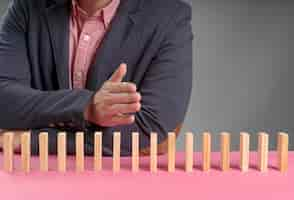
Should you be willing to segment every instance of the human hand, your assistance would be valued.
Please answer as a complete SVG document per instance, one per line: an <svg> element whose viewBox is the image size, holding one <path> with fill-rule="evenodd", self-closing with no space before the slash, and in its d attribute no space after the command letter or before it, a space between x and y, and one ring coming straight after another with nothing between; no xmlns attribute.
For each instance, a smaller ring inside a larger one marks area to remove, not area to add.
<svg viewBox="0 0 294 200"><path fill-rule="evenodd" d="M135 119L134 113L140 111L141 107L141 95L137 92L137 88L135 84L131 83L123 82L122 81L127 72L127 68L126 64L121 64L118 69L114 72L109 80L104 83L100 90L96 92L91 102L87 107L85 113L85 119L100 126L108 127L121 125L125 125L134 123Z"/></svg>

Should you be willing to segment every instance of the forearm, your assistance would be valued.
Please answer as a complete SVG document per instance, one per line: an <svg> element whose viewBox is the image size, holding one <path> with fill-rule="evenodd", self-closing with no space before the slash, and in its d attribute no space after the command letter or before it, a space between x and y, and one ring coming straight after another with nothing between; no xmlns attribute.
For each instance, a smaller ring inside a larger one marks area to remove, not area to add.
<svg viewBox="0 0 294 200"><path fill-rule="evenodd" d="M87 90L70 90L48 91L42 91L33 89L13 81L6 81L0 80L0 109L3 115L0 119L0 127L3 129L29 129L46 127L50 124L53 124L61 122L65 123L69 122L79 124L83 123L83 113L85 108L93 94L93 93Z"/></svg>

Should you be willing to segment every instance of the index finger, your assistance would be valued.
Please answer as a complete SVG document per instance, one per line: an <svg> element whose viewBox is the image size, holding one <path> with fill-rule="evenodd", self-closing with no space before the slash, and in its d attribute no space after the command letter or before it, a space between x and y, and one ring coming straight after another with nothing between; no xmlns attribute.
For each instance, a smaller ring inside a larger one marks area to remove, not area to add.
<svg viewBox="0 0 294 200"><path fill-rule="evenodd" d="M123 82L119 83L107 82L109 83L105 84L105 89L112 93L135 93L137 90L137 88L135 84L127 82Z"/></svg>

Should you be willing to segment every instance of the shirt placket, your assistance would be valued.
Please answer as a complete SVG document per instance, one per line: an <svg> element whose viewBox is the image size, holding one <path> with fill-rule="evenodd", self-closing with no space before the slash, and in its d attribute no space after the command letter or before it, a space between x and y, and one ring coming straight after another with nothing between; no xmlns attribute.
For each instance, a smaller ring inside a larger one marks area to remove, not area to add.
<svg viewBox="0 0 294 200"><path fill-rule="evenodd" d="M81 89L85 87L86 78L87 74L87 67L86 69L87 61L87 57L89 54L89 48L91 41L91 36L89 32L89 27L90 25L88 21L87 20L84 24L83 29L80 35L79 39L78 46L76 54L75 64L73 76L73 82L74 88L79 89Z"/></svg>

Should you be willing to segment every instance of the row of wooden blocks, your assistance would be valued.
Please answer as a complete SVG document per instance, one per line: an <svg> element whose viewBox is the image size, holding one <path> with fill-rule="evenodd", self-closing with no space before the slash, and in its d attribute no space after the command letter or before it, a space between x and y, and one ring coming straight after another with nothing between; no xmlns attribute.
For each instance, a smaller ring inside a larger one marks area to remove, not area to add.
<svg viewBox="0 0 294 200"><path fill-rule="evenodd" d="M286 172L288 167L288 150L289 138L287 133L278 133L277 151L278 153L278 167L281 172ZM266 172L268 168L269 135L266 133L258 133L258 166L260 171ZM4 134L3 156L4 158L4 170L8 172L13 172L14 140L14 133L8 132ZM240 133L240 170L245 171L249 170L250 140L250 135L247 133ZM62 132L58 134L57 142L57 168L59 172L65 172L67 168L66 161L67 154L66 149L66 133ZM31 155L30 146L30 132L24 132L21 136L21 167L24 172L30 172L30 159ZM220 166L223 171L226 171L230 169L230 133L225 132L220 134L221 140L221 161ZM40 170L44 172L48 171L48 133L43 132L39 134L39 152ZM207 132L202 134L202 167L203 171L208 171L211 167L211 134ZM185 170L190 173L193 169L194 163L193 159L194 149L194 135L191 133L186 133L185 138ZM80 172L84 171L84 133L79 131L76 135L76 171ZM102 168L102 132L97 132L94 136L94 159L93 167L95 171L100 171ZM176 134L171 132L172 133L168 133L168 172L175 172L176 152ZM157 172L158 152L158 141L156 133L150 133L150 172ZM121 136L120 132L115 132L113 136L113 172L120 172L120 166ZM139 169L139 133L132 133L132 171L136 173Z"/></svg>

